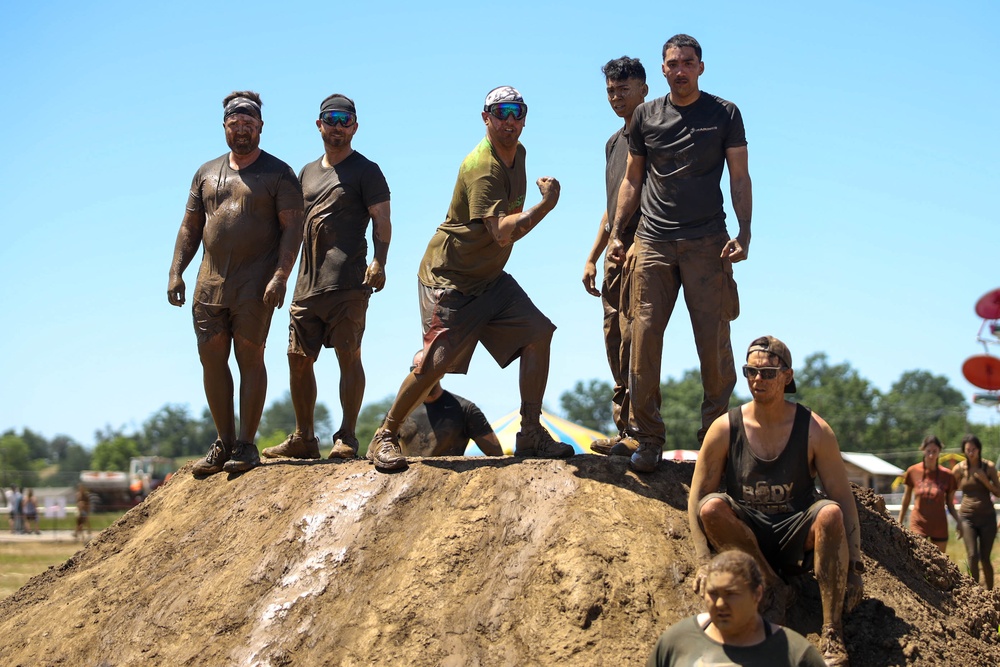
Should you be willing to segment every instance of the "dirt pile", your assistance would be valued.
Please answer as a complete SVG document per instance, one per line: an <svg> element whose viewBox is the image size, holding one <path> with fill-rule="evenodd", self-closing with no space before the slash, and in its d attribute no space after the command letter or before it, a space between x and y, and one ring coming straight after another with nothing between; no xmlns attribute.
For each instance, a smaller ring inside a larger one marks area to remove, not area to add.
<svg viewBox="0 0 1000 667"><path fill-rule="evenodd" d="M701 608L688 586L694 568L684 507L693 464L666 463L655 474L635 476L622 460L588 455L561 461L517 461L513 459L418 459L402 474L380 475L366 462L271 462L244 475L194 480L186 469L63 566L52 568L0 603L0 664L10 666L238 665L271 666L357 665L640 665L665 626ZM902 532L886 515L879 496L858 489L865 557L866 598L845 624L846 640L855 665L1000 665L1000 596L981 590L930 545ZM789 625L816 641L821 619L815 584L806 587L788 615Z"/></svg>

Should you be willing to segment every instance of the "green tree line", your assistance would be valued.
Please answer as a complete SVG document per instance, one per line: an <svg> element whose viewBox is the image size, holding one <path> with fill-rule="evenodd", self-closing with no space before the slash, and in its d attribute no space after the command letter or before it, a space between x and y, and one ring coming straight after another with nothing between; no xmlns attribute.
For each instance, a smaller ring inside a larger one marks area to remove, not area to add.
<svg viewBox="0 0 1000 667"><path fill-rule="evenodd" d="M960 440L965 433L975 433L984 444L984 455L994 460L1000 455L1000 426L971 423L968 418L969 406L960 391L951 386L947 378L922 370L905 371L887 392L882 392L848 363L832 364L825 353L817 352L807 357L795 374L798 393L788 395L791 400L804 404L826 419L836 433L842 450L875 454L901 467L919 461L918 447L925 435L933 433L941 439L947 450L960 451ZM699 370L685 371L680 379L669 378L661 384L661 414L666 426L666 449L698 449L697 434L701 420L702 383ZM594 379L577 382L573 390L562 393L560 402L566 418L604 433L614 433L611 406L612 386L609 382ZM734 406L750 400L739 395L740 384L729 405Z"/></svg>

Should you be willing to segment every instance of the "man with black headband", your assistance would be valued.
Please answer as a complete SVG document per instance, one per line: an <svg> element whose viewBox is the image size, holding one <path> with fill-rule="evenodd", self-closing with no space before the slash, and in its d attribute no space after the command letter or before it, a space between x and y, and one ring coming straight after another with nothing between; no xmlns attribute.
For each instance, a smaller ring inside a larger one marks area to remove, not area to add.
<svg viewBox="0 0 1000 667"><path fill-rule="evenodd" d="M712 423L702 445L691 482L688 505L690 530L697 558L703 566L711 558L710 545L720 552L736 548L754 557L764 574L766 613L772 622L783 622L787 592L781 577L795 576L811 569L816 573L823 615L822 646L827 665L847 665L847 655L842 633L842 614L857 605L863 594L860 529L856 504L835 434L823 419L802 405L786 400L784 394L796 392L791 353L785 344L772 336L761 336L750 343L743 369L753 401L729 411ZM699 570L693 585L700 595L705 584L704 570ZM825 496L817 495L815 479L818 475Z"/></svg>
<svg viewBox="0 0 1000 667"><path fill-rule="evenodd" d="M548 373L550 343L555 327L537 308L513 278L503 270L515 241L521 239L555 207L560 192L558 180L546 176L535 181L543 198L538 204L524 211L527 184L524 147L518 141L525 124L527 106L517 90L507 85L488 92L482 113L487 135L462 163L447 216L429 242L418 271L421 311L424 334L424 356L404 380L382 426L375 434L368 451L378 470L396 470L407 466L397 439L402 422L446 373L466 373L477 344L481 342L502 368L520 357L521 429L516 438L515 455L557 458L572 456L572 446L554 441L538 420Z"/></svg>
<svg viewBox="0 0 1000 667"><path fill-rule="evenodd" d="M253 91L238 91L225 97L223 123L230 152L203 165L195 174L177 239L169 275L168 302L181 307L186 299L183 273L201 245L204 250L192 307L207 401L219 434L205 458L193 464L194 475L203 476L225 471L232 473L247 471L260 463L254 440L264 405L267 379L264 363L264 348L273 310L283 304L287 280L301 242L303 210L302 190L290 166L258 148L263 125L260 96ZM229 356L233 347L240 372L240 422L237 434Z"/></svg>
<svg viewBox="0 0 1000 667"><path fill-rule="evenodd" d="M268 458L285 457L312 459L320 458L319 443L314 432L314 412L317 392L314 365L323 346L335 349L341 372L340 397L343 417L340 429L335 433L329 458L355 458L359 447L355 432L365 387L365 375L360 354L370 294L384 288L386 258L391 236L390 191L379 166L352 148L352 140L359 127L354 101L342 94L333 94L322 101L316 125L324 143L324 156L305 166L299 174L305 201L305 226L299 274L290 311L288 358L290 370L290 392L296 417L296 429L280 444L262 451ZM375 257L366 267L367 244L364 236L371 221Z"/></svg>

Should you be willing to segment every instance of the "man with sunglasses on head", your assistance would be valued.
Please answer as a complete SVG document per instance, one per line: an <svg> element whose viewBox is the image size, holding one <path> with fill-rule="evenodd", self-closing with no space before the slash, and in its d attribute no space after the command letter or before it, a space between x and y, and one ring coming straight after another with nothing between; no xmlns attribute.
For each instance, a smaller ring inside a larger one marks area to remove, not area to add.
<svg viewBox="0 0 1000 667"><path fill-rule="evenodd" d="M631 456L635 441L628 438L629 403L628 396L628 380L631 336L625 317L628 307L628 291L623 289L628 277L627 263L617 264L605 258L603 282L599 290L596 285L597 263L603 254L610 236L610 219L615 213L620 185L625 172L628 153L628 134L634 109L643 102L648 91L645 69L638 59L625 56L608 62L602 69L606 79L608 100L614 112L624 120L624 127L615 131L606 144L606 179L607 205L602 217L596 239L585 264L583 283L587 292L602 299L604 314L604 335L607 357L615 384L612 397L613 419L619 433L615 438L599 439L590 444L595 453ZM626 255L633 242L636 228L640 215L637 209L620 232Z"/></svg>
<svg viewBox="0 0 1000 667"><path fill-rule="evenodd" d="M288 358L290 371L290 393L296 418L296 429L279 445L265 449L262 454L267 458L288 457L300 459L320 459L320 447L314 431L314 414L317 392L314 365L323 347L334 348L341 372L340 399L343 417L328 459L354 459L360 447L355 432L365 387L361 350L369 296L385 286L385 265L391 237L390 192L380 167L352 148L352 141L359 127L354 101L341 94L332 94L322 101L316 125L324 144L324 156L306 165L299 174L305 201L305 225L299 274L290 311ZM366 232L372 222L373 260L366 266L367 249Z"/></svg>
<svg viewBox="0 0 1000 667"><path fill-rule="evenodd" d="M527 186L524 148L518 140L525 124L527 106L519 92L510 86L501 86L487 93L482 114L487 135L463 161L446 218L431 238L418 270L420 304L424 335L424 356L404 380L381 428L375 433L367 454L379 471L404 469L407 464L397 439L401 424L446 373L465 373L477 345L480 341L502 368L520 358L521 430L516 437L515 456L561 458L573 455L572 446L554 441L538 420L548 373L550 342L555 326L540 312L516 281L503 270L515 242L525 236L555 207L559 196L559 182L548 176L535 181L543 199L528 210L524 209Z"/></svg>
<svg viewBox="0 0 1000 667"><path fill-rule="evenodd" d="M719 552L737 548L754 557L764 574L766 590L766 613L774 623L783 621L788 591L782 579L814 570L819 588L823 618L821 643L827 665L847 665L847 653L843 640L842 613L853 609L863 596L863 568L857 508L836 436L826 421L805 407L785 399L785 393L796 392L791 353L782 341L768 335L751 342L743 369L753 400L716 419L709 428L695 465L688 501L689 525L696 555L702 565L711 560L710 546ZM694 583L695 592L702 595L705 582L704 570L699 570ZM816 494L816 476L826 496Z"/></svg>
<svg viewBox="0 0 1000 667"><path fill-rule="evenodd" d="M682 287L698 353L703 386L702 423L697 436L700 444L710 424L727 409L737 379L730 338L730 322L738 317L739 305L732 264L746 259L749 245L752 201L745 132L740 111L733 103L699 90L697 81L704 70L699 43L694 38L680 33L664 44L662 69L669 86L669 95L641 104L635 111L629 131L629 153L613 219L607 256L618 265L627 259L623 235L636 208L642 213L635 235L630 283L631 352L629 382L630 420L628 443L637 447L630 464L638 472L652 472L661 459L666 430L660 413L660 379L664 332ZM724 166L729 172L732 203L740 226L735 239L728 236L720 184Z"/></svg>
<svg viewBox="0 0 1000 667"><path fill-rule="evenodd" d="M260 95L251 91L236 91L225 97L223 124L230 152L201 166L193 179L186 209L176 241L168 282L168 302L179 307L185 303L185 284L181 276L201 245L204 249L192 308L207 400L219 436L204 459L194 463L193 474L200 477L224 471L236 473L248 470L261 463L254 439L264 406L267 379L263 353L273 311L284 303L286 284L302 239L303 202L300 184L290 166L258 148L263 124ZM229 354L233 347L240 372L240 421L237 435Z"/></svg>

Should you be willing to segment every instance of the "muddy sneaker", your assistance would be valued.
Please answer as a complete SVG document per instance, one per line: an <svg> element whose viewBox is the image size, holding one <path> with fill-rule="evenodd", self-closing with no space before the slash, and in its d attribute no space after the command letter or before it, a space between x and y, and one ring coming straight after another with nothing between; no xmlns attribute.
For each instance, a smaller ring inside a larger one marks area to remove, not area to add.
<svg viewBox="0 0 1000 667"><path fill-rule="evenodd" d="M273 447L265 448L261 453L264 457L271 458L285 457L299 459L319 459L320 455L318 439L314 437L309 439L304 439L299 431L291 434L280 444Z"/></svg>
<svg viewBox="0 0 1000 667"><path fill-rule="evenodd" d="M207 455L193 465L192 472L194 476L199 477L207 476L221 472L224 468L224 464L229 460L230 456L229 450L220 439L215 441L211 447Z"/></svg>
<svg viewBox="0 0 1000 667"><path fill-rule="evenodd" d="M330 459L355 459L360 446L356 437L343 435L339 432L333 436L333 446L327 458Z"/></svg>
<svg viewBox="0 0 1000 667"><path fill-rule="evenodd" d="M662 445L658 443L639 443L635 451L631 456L630 461L630 465L632 469L638 472L651 472L655 471L662 457ZM627 439L632 440L632 438Z"/></svg>
<svg viewBox="0 0 1000 667"><path fill-rule="evenodd" d="M368 450L368 458L372 460L377 470L386 471L403 469L407 467L407 458L402 453L396 437L384 428L380 428L374 435Z"/></svg>
<svg viewBox="0 0 1000 667"><path fill-rule="evenodd" d="M235 473L244 472L260 465L260 459L258 451L254 444L238 440L233 449L230 459L224 464L223 469L229 473Z"/></svg>
<svg viewBox="0 0 1000 667"><path fill-rule="evenodd" d="M631 457L638 447L638 442L630 437L626 436L620 438L618 442L611 447L609 454L611 456L618 456Z"/></svg>
<svg viewBox="0 0 1000 667"><path fill-rule="evenodd" d="M571 445L554 440L549 432L540 425L528 431L521 430L516 435L514 457L565 458L574 455L574 450Z"/></svg>
<svg viewBox="0 0 1000 667"><path fill-rule="evenodd" d="M620 442L621 436L619 435L612 438L599 438L590 443L590 449L593 453L606 456L610 455L612 448Z"/></svg>
<svg viewBox="0 0 1000 667"><path fill-rule="evenodd" d="M825 624L822 629L820 646L822 650L825 663L827 667L849 667L849 659L844 641L840 631L834 624Z"/></svg>

